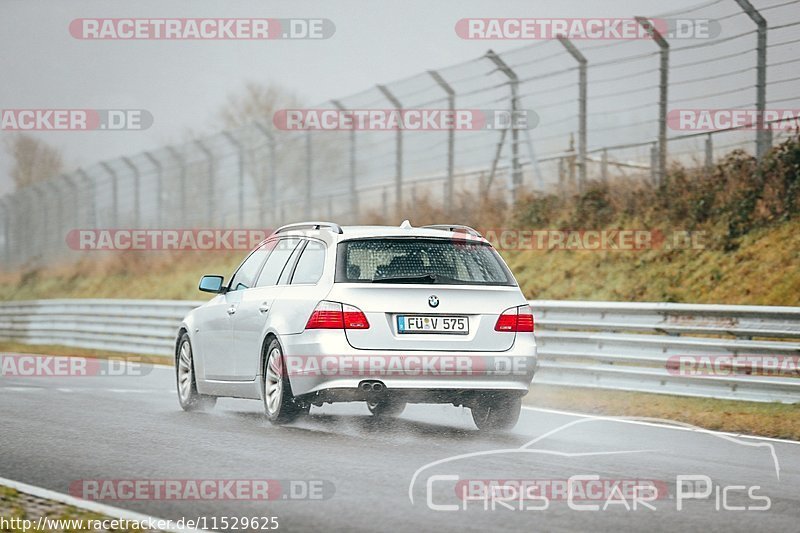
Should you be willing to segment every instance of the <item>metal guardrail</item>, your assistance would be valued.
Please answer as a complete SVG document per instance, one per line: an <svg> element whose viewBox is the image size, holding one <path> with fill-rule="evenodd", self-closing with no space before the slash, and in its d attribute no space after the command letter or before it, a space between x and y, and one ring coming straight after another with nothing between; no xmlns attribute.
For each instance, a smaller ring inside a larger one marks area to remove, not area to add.
<svg viewBox="0 0 800 533"><path fill-rule="evenodd" d="M541 368L534 383L756 401L777 401L785 403L800 403L800 378L756 376L733 372L727 376L688 376L669 370L668 363L673 356L726 356L737 357L767 355L800 359L800 308L658 303L632 303L532 300ZM32 344L50 344L133 353L171 356L174 346L176 330L183 316L203 301L74 299L70 300L40 300L0 303L0 339Z"/></svg>
<svg viewBox="0 0 800 533"><path fill-rule="evenodd" d="M800 377L765 377L732 372L727 376L687 376L667 367L671 357L682 356L708 357L729 356L734 360L748 356L800 357L800 326L800 307L780 307L657 303L587 302L581 301L530 301L535 317L540 366L535 383L756 401L800 402Z"/></svg>

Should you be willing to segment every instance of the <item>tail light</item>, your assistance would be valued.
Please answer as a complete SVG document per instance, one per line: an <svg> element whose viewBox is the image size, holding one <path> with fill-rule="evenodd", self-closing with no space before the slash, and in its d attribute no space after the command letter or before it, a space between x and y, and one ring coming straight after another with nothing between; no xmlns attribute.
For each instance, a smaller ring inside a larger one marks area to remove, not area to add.
<svg viewBox="0 0 800 533"><path fill-rule="evenodd" d="M369 323L364 313L359 309L353 306L336 302L325 301L323 300L316 307L309 318L305 329L369 329Z"/></svg>
<svg viewBox="0 0 800 533"><path fill-rule="evenodd" d="M507 309L499 316L495 326L495 331L508 332L534 332L534 321L532 309L527 305Z"/></svg>

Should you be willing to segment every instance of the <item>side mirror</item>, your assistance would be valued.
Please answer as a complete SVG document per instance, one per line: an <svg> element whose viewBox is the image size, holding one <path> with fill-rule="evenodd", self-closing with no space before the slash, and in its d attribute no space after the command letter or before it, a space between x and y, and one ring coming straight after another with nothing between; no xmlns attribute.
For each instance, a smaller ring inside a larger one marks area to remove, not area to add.
<svg viewBox="0 0 800 533"><path fill-rule="evenodd" d="M206 275L201 278L198 288L200 291L212 293L218 293L223 292L222 284L223 286L224 277L217 275Z"/></svg>

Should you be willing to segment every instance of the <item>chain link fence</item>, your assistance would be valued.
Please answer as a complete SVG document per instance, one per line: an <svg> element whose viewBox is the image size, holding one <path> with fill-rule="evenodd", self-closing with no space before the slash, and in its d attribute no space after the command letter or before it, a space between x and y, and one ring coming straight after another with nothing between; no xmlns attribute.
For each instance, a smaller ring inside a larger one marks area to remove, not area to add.
<svg viewBox="0 0 800 533"><path fill-rule="evenodd" d="M754 7L743 0L714 0L680 11L656 16L714 20L722 30L716 38L666 40L667 49L655 39L600 41L559 39L539 41L498 55L491 51L473 60L382 85L315 107L330 109L433 109L534 110L539 122L533 129L418 131L286 131L274 127L271 117L257 117L251 124L178 145L97 163L22 189L0 200L2 265L8 270L73 259L80 255L68 246L66 236L71 229L268 228L306 219L328 219L347 224L380 217L389 223L413 217L420 199L446 206L459 191L499 191L511 202L520 189L578 191L587 180L631 176L657 182L672 163L701 168L736 148L758 156L782 136L741 127L683 134L666 128L666 112L675 109L742 109L798 107L797 49L800 38L797 0L775 2Z"/></svg>

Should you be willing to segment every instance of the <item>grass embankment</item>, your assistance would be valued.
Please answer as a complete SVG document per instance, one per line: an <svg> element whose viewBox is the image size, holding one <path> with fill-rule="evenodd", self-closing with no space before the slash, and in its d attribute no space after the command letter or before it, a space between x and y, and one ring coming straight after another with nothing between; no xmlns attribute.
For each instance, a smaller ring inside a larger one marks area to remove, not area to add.
<svg viewBox="0 0 800 533"><path fill-rule="evenodd" d="M534 385L524 401L529 406L573 411L587 414L648 417L677 421L712 430L762 436L800 441L800 409L797 405L697 398L645 393Z"/></svg>
<svg viewBox="0 0 800 533"><path fill-rule="evenodd" d="M606 183L592 181L581 191L523 195L513 206L506 205L500 195L489 192L461 191L452 199L450 211L458 214L455 221L481 229L506 230L655 230L670 236L675 230L701 233L703 249L668 249L661 247L637 251L539 250L502 250L528 298L784 305L800 305L800 141L795 137L774 148L761 163L741 151L729 154L709 172L672 168L661 186L650 185L641 179L619 179ZM201 299L207 296L196 290L198 279L207 272L229 275L246 253L242 252L183 252L167 254L149 251L116 254L86 252L79 263L47 268L30 268L0 275L0 299L17 300L40 298L135 298ZM432 202L431 195L417 194L418 202L407 208L416 226L454 219L443 207ZM367 213L363 222L395 224L399 222L380 213Z"/></svg>
<svg viewBox="0 0 800 533"><path fill-rule="evenodd" d="M119 521L115 524L110 517L50 500L26 494L5 486L0 486L0 515L4 520L4 524L0 528L0 532L18 533L26 533L38 528L40 516L49 521L42 521L42 531L59 531L65 533L75 533L91 531L138 532L144 531L136 525ZM108 527L106 529L94 529L94 526ZM24 520L31 521L27 525ZM110 526L117 526L114 530ZM127 528L122 525L131 526Z"/></svg>

